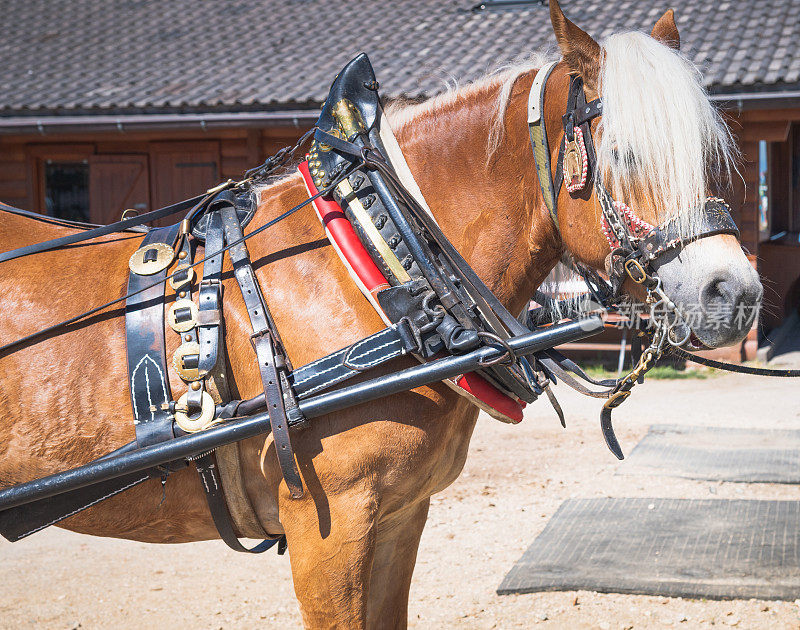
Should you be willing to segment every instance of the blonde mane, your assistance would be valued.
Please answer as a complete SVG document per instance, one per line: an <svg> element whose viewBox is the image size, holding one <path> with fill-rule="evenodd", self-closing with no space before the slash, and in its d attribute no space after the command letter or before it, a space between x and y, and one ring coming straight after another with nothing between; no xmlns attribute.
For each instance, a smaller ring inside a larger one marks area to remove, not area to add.
<svg viewBox="0 0 800 630"><path fill-rule="evenodd" d="M711 103L702 84L700 72L692 62L678 52L639 31L610 35L603 44L599 88L604 103L596 146L598 175L617 199L624 200L640 215L645 199L660 220L673 216L684 234L693 229L700 215L700 204L711 188L729 186L731 172L736 170L737 147L729 129ZM497 93L489 120L487 153L489 161L502 145L505 115L514 85L520 76L557 58L552 51L544 50L522 56L469 83L461 85L455 80L448 81L443 92L417 104L399 100L387 104L386 114L392 127L398 131L415 120L455 106L480 91L496 89Z"/></svg>
<svg viewBox="0 0 800 630"><path fill-rule="evenodd" d="M626 202L641 216L641 204L649 203L661 222L668 217L676 217L684 235L694 227L703 201L712 187L729 185L731 170L735 170L736 146L729 130L709 100L701 81L701 74L694 64L678 52L639 31L610 35L604 43L599 88L603 101L603 114L600 119L597 149L597 167L599 176L615 197Z"/></svg>

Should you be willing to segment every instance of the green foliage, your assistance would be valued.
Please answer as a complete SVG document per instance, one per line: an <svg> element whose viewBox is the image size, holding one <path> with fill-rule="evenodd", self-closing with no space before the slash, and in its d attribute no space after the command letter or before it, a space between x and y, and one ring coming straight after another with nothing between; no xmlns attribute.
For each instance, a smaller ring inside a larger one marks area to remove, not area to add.
<svg viewBox="0 0 800 630"><path fill-rule="evenodd" d="M645 375L645 379L669 380L684 379L706 379L717 375L717 371L712 369L680 369L676 367L668 365L658 365L653 368ZM595 378L599 379L616 378L617 375L615 371L609 370L601 364L593 364L586 366L582 366L586 373ZM624 375L631 368L628 364L625 370L620 376Z"/></svg>

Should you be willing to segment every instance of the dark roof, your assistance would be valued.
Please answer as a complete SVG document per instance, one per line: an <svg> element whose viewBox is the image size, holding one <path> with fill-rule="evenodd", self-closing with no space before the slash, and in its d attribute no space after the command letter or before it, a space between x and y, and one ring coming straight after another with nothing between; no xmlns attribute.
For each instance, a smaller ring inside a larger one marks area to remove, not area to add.
<svg viewBox="0 0 800 630"><path fill-rule="evenodd" d="M524 8L471 10L479 0L4 0L0 5L3 27L0 39L0 114L46 113L218 111L315 107L322 101L335 74L358 51L368 52L387 96L426 96L441 90L447 78L473 79L504 60L544 46L555 46L547 8L534 2ZM675 8L684 49L703 69L711 92L747 92L791 90L800 87L800 0L561 0L565 13L597 39L621 30L649 29L666 8Z"/></svg>

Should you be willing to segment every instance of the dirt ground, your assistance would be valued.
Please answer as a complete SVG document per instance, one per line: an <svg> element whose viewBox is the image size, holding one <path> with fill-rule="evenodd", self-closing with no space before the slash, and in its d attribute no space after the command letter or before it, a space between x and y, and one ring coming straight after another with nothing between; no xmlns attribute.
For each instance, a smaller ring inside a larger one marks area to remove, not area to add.
<svg viewBox="0 0 800 630"><path fill-rule="evenodd" d="M494 592L505 574L543 528L563 500L572 497L666 497L800 500L800 488L790 485L715 483L663 477L624 476L615 474L626 462L618 463L605 447L598 425L600 402L578 397L559 386L558 393L567 415L568 429L561 429L545 401L533 405L521 426L505 426L482 415L476 429L464 473L450 488L433 498L427 527L423 535L411 593L409 620L412 628L589 628L612 629L677 627L800 628L800 602L751 600L707 601L584 592L560 592L500 597ZM86 629L103 628L293 628L301 625L287 559L271 553L251 558L228 551L221 542L163 546L87 537L52 528L14 545L0 541L0 628ZM651 423L684 423L697 425L775 428L800 428L800 391L791 379L768 379L730 375L701 380L647 381L616 413L617 432L625 452L630 452Z"/></svg>

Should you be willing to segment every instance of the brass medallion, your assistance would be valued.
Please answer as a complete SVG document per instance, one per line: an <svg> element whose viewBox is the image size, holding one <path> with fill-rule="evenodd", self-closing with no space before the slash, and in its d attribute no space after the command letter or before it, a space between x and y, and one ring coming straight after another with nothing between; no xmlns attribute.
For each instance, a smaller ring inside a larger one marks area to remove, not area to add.
<svg viewBox="0 0 800 630"><path fill-rule="evenodd" d="M175 422L181 429L189 433L200 431L213 424L215 412L215 404L211 396L208 392L203 392L200 413L195 417L190 417L187 410L188 396L188 392L181 396L177 402L175 414Z"/></svg>
<svg viewBox="0 0 800 630"><path fill-rule="evenodd" d="M206 376L199 371L200 350L199 344L195 342L186 342L179 346L173 355L172 362L174 368L182 380L189 382L197 381Z"/></svg>
<svg viewBox="0 0 800 630"><path fill-rule="evenodd" d="M180 333L188 331L195 327L197 323L198 313L198 307L191 299L177 299L168 312L167 317L167 321L170 327L176 332Z"/></svg>
<svg viewBox="0 0 800 630"><path fill-rule="evenodd" d="M564 182L571 187L578 186L581 182L583 174L583 158L580 149L576 140L566 142L564 157Z"/></svg>
<svg viewBox="0 0 800 630"><path fill-rule="evenodd" d="M194 277L194 269L189 263L180 263L177 267L174 273L178 273L179 274L169 279L170 286L175 290L178 290L190 283L191 283Z"/></svg>
<svg viewBox="0 0 800 630"><path fill-rule="evenodd" d="M129 267L132 272L141 276L147 276L155 274L169 267L175 258L175 253L172 247L164 243L153 243L143 246L134 252L129 261Z"/></svg>

